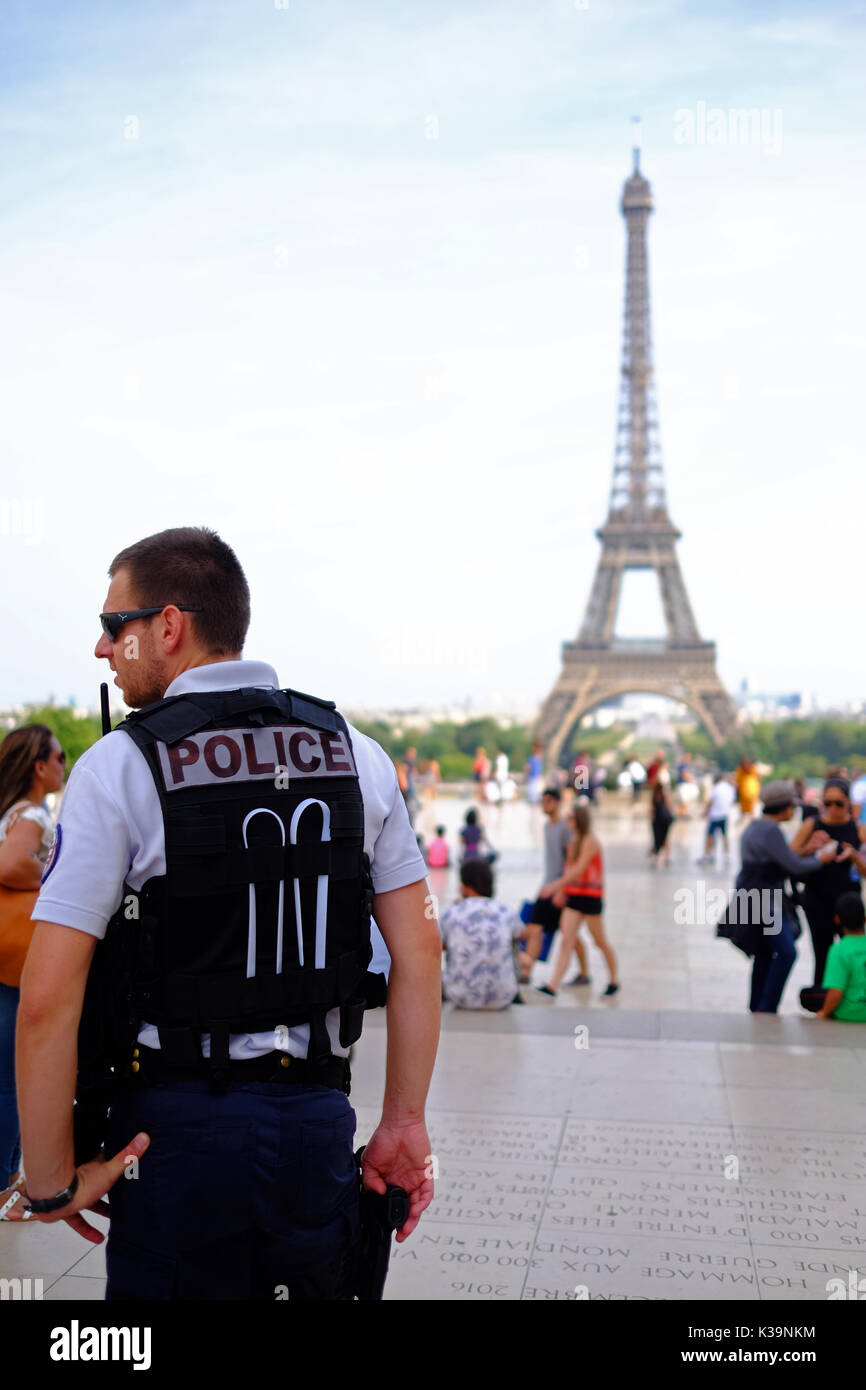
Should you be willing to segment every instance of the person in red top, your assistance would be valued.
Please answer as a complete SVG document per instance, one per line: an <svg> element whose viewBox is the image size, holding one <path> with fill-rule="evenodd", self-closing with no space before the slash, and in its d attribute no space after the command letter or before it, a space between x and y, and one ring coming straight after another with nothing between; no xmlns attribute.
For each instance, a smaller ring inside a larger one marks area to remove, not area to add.
<svg viewBox="0 0 866 1390"><path fill-rule="evenodd" d="M486 793L491 771L491 763L484 747L480 746L477 750L473 764L473 776L477 786L477 794L479 802L483 804L486 802Z"/></svg>
<svg viewBox="0 0 866 1390"><path fill-rule="evenodd" d="M605 935L603 920L603 857L601 843L591 830L590 810L581 804L571 814L575 834L567 853L563 875L542 888L540 897L552 897L554 905L563 907L560 923L561 936L558 955L549 983L540 987L540 992L554 997L567 969L580 926L585 921L593 941L603 954L610 974L610 980L604 994L612 997L619 989L616 956Z"/></svg>

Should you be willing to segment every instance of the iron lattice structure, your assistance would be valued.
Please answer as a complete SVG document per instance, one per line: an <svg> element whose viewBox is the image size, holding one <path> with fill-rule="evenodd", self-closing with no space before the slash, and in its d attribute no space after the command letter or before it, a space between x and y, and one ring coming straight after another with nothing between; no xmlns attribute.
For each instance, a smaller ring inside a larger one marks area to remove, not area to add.
<svg viewBox="0 0 866 1390"><path fill-rule="evenodd" d="M582 715L607 700L628 692L651 692L675 698L693 709L717 746L732 731L736 711L716 672L715 644L701 640L674 548L681 535L669 517L665 494L652 361L646 226L653 208L650 184L640 171L639 149L635 149L633 173L625 182L620 206L627 228L626 281L622 361L612 487L607 521L596 533L602 548L583 622L576 641L563 643L561 674L539 714L536 731L552 761L558 761L564 742ZM664 639L616 639L614 630L624 574L629 570L653 570L658 578L666 631Z"/></svg>

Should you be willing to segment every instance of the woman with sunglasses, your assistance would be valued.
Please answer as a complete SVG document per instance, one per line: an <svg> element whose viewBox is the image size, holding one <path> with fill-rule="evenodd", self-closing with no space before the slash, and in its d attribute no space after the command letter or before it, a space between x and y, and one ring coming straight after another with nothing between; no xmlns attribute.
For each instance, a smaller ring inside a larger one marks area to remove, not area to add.
<svg viewBox="0 0 866 1390"><path fill-rule="evenodd" d="M45 796L60 789L65 776L65 754L49 727L35 723L9 732L0 745L0 884L9 889L32 892L39 888L41 877L56 835L51 814L43 804ZM18 1186L20 1157L18 1117L15 1088L14 1040L19 989L0 982L0 1187L0 1211ZM4 926L0 917L0 933Z"/></svg>
<svg viewBox="0 0 866 1390"><path fill-rule="evenodd" d="M801 892L801 899L810 929L815 960L815 976L812 988L821 988L827 955L837 932L834 920L836 900L843 894L859 890L859 875L866 872L866 857L861 852L861 844L866 835L866 827L859 826L853 815L849 783L844 777L832 775L826 779L820 807L804 806L802 823L792 840L791 847L797 853L811 853L834 839L840 846L836 858L807 880Z"/></svg>

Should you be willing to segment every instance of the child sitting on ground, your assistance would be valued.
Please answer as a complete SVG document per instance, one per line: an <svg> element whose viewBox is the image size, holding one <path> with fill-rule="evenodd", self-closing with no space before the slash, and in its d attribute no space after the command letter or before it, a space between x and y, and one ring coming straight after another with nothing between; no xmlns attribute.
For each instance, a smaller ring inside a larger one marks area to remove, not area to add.
<svg viewBox="0 0 866 1390"><path fill-rule="evenodd" d="M429 867L434 868L448 867L450 863L450 854L448 845L445 839L445 826L436 826L436 834L429 847L427 854L427 862Z"/></svg>
<svg viewBox="0 0 866 1390"><path fill-rule="evenodd" d="M800 992L801 1006L821 1018L866 1023L866 933L864 929L866 914L859 892L850 892L841 895L836 901L834 922L841 932L841 937L831 945L825 966L822 989L805 989Z"/></svg>

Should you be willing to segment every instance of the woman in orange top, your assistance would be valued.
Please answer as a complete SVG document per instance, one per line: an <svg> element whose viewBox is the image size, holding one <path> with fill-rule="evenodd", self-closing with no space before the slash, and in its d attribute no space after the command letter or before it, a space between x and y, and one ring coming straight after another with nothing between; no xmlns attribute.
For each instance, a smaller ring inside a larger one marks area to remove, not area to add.
<svg viewBox="0 0 866 1390"><path fill-rule="evenodd" d="M590 812L586 806L580 805L570 814L575 833L567 852L563 876L542 888L540 897L552 897L554 905L563 907L560 921L560 944L556 963L548 984L541 987L539 992L554 996L567 969L580 926L585 921L593 941L603 954L610 974L610 981L604 993L610 997L619 991L616 956L605 935L603 920L603 864L601 843L591 830ZM589 983L588 979L580 975L578 983Z"/></svg>

